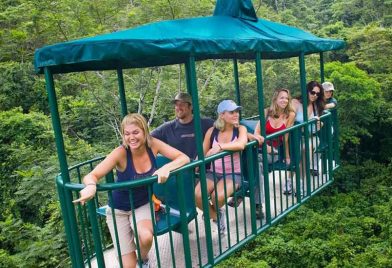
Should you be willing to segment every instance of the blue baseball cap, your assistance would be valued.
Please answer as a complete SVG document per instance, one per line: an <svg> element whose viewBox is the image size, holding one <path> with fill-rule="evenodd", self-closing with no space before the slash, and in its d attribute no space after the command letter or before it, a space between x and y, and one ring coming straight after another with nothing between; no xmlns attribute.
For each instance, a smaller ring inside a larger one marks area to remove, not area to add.
<svg viewBox="0 0 392 268"><path fill-rule="evenodd" d="M224 100L220 102L218 106L217 111L219 114L224 112L227 111L232 112L230 111L241 110L242 108L242 107L237 105L234 101L230 100Z"/></svg>

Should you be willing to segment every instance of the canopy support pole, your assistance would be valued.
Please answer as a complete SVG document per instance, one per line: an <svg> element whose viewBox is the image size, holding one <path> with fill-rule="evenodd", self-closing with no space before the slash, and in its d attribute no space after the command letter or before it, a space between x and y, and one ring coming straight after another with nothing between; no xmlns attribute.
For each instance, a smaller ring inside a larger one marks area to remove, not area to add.
<svg viewBox="0 0 392 268"><path fill-rule="evenodd" d="M123 72L121 68L119 68L118 70L117 68L118 84L119 93L121 105L121 112L122 118L126 116L128 114L127 107L125 91L123 75Z"/></svg>
<svg viewBox="0 0 392 268"><path fill-rule="evenodd" d="M257 52L255 61L256 69L256 78L258 97L258 105L260 126L265 126L264 98L263 93L263 86L262 69L261 56L261 52ZM271 223L270 198L269 181L268 168L268 162L266 142L264 142L262 146L263 164L263 182L264 186L265 204L266 219L267 225ZM265 127L260 127L261 135L264 137L266 137ZM257 232L258 231L253 229L256 228L256 224L252 220L252 230ZM253 209L252 207L255 203L251 202L251 210ZM257 182L260 178L255 181ZM257 189L260 191L262 189Z"/></svg>
<svg viewBox="0 0 392 268"><path fill-rule="evenodd" d="M192 97L193 115L194 116L193 121L195 133L196 144L198 159L204 162L203 141L201 126L200 108L199 105L197 84L196 77L196 71L195 58L192 56L190 56L185 64L186 71L186 75L188 91ZM204 218L206 237L207 254L208 262L212 265L214 264L214 260L212 244L211 225L210 221L208 196L207 192L206 171L205 162L199 167L200 171L200 182L202 193L202 199ZM185 241L185 239L183 239L185 253L186 259L186 267L191 267L192 265L190 254L189 241ZM189 253L189 259L186 257Z"/></svg>
<svg viewBox="0 0 392 268"><path fill-rule="evenodd" d="M302 51L299 58L300 76L301 94L302 98L303 112L303 118L306 123L304 127L304 135L305 157L305 177L302 171L302 177L306 178L306 196L310 195L311 188L310 175L310 157L309 138L308 115L307 109L308 105L308 94L306 86L306 78L305 59L305 55ZM300 203L301 199L300 193L298 198L298 195L297 198ZM303 188L299 192L297 188L297 194L305 190Z"/></svg>
<svg viewBox="0 0 392 268"><path fill-rule="evenodd" d="M324 56L323 52L320 52L320 79L321 83L324 83L325 82L324 67Z"/></svg>
<svg viewBox="0 0 392 268"><path fill-rule="evenodd" d="M62 178L63 183L69 183L70 181L63 137L57 103L57 99L54 84L52 72L47 66L44 70L49 103L56 145ZM59 194L62 212L69 249L73 267L83 267L83 258L81 254L82 250L81 249L78 233L73 230L71 226L77 226L76 217L73 203L72 202L72 194L69 190L67 192L63 186Z"/></svg>
<svg viewBox="0 0 392 268"><path fill-rule="evenodd" d="M238 67L238 63L237 58L234 58L233 61L233 67L234 79L235 85L236 99L237 105L241 106L241 100L240 89L239 80ZM239 111L240 115L240 119L242 119L242 112L241 110Z"/></svg>

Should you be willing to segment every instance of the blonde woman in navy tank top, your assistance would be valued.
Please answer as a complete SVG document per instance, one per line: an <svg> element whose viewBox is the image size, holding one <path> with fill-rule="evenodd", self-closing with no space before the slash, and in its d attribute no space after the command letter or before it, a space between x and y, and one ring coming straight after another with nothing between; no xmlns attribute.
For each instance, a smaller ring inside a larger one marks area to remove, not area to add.
<svg viewBox="0 0 392 268"><path fill-rule="evenodd" d="M96 185L100 179L114 169L117 169L117 181L135 180L146 177L157 175L158 179L158 183L163 183L169 178L169 172L190 162L189 158L183 153L150 135L145 118L139 114L130 114L124 117L121 126L121 131L123 144L115 149L100 163L88 174L82 179L86 187L80 191L80 198L74 201L83 204L94 197L96 193ZM151 247L153 239L153 229L149 207L149 200L147 186L135 187L133 191L133 211L131 208L129 197L129 190L112 190L112 200L106 212L107 214L106 220L117 252L117 246L112 213L112 209L114 209L117 227L121 256L123 267L136 267L137 263L136 249L136 245L134 241L133 220L133 214L135 215L141 256L139 256L143 264L143 267L148 267L148 253ZM156 165L155 159L158 152L172 161L158 169Z"/></svg>

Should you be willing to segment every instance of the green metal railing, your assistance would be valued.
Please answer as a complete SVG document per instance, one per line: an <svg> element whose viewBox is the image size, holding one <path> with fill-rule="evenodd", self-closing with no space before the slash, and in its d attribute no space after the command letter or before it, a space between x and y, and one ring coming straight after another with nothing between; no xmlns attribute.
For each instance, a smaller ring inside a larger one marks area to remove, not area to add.
<svg viewBox="0 0 392 268"><path fill-rule="evenodd" d="M205 165L228 155L233 162L233 152L222 152L191 163L171 173L171 177L176 181L163 193L169 195L171 190L176 191L175 200L180 205L176 208L166 205L166 215L155 211L150 197L150 212L154 221L166 220L169 227L163 234L158 232L156 223L154 226L154 240L150 255L154 267L210 267L221 261L263 232L331 183L333 179L333 171L339 166L338 143L338 128L336 118L328 112L319 118L322 126L318 131L313 131L318 124L314 119L266 137L266 143L275 141L281 143L279 150L284 152L286 144L281 142L285 134L289 136L289 149L291 162L289 166L282 162L281 152L271 153L272 164L262 165L262 159L268 159L267 152L260 149L256 141L249 142L244 150L242 160L242 186L230 197L225 190L225 203L223 207L227 229L224 235L220 235L207 212L204 219L202 210L196 209L193 191L196 182L195 171L203 172ZM104 158L100 157L79 164L69 168L70 182L64 181L60 174L56 180L69 242L70 255L74 256L73 267L105 267L110 260L116 262L116 258L109 260L106 253L112 250L113 243L107 229L105 218L96 212L111 199L111 192L116 189L132 189L144 185L148 186L149 197L156 189L156 176L134 181L115 183L112 171L97 187L97 196L88 202L87 206L73 205L71 201L78 197L78 193L83 187L80 180ZM292 194L284 195L285 186L290 180L294 188ZM227 204L231 198L244 200L238 206L231 207ZM311 174L311 161L318 161L318 174ZM257 203L262 204L262 212L266 213L263 218L257 218ZM203 192L203 203L209 204L208 194ZM136 245L138 244L137 227L135 231ZM120 256L121 252L114 252L114 256ZM188 192L183 192L188 186ZM312 150L305 150L308 146ZM307 141L304 136L310 137ZM71 196L71 200L65 196ZM165 250L165 254L160 253Z"/></svg>

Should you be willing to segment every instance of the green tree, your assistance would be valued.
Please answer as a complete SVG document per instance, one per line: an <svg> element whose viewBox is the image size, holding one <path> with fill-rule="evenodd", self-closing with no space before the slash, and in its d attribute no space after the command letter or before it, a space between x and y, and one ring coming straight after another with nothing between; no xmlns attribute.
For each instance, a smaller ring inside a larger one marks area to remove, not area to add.
<svg viewBox="0 0 392 268"><path fill-rule="evenodd" d="M377 120L376 118L379 108L382 103L380 85L376 80L372 78L365 72L356 67L354 63L343 64L338 62L327 63L325 67L326 80L330 81L334 84L336 89L335 96L339 102L338 111L341 128L340 138L344 153L358 158L358 147L363 137L370 136L369 126Z"/></svg>
<svg viewBox="0 0 392 268"><path fill-rule="evenodd" d="M48 113L48 111L45 88L42 80L33 73L32 66L30 63L9 62L0 62L0 110L5 111L21 106L24 113L28 113L30 110L41 111Z"/></svg>
<svg viewBox="0 0 392 268"><path fill-rule="evenodd" d="M347 53L352 61L355 61L357 66L371 74L377 73L378 74L386 74L390 75L392 71L392 29L380 27L374 24L372 24L365 27L357 28L352 29L352 33L347 40L349 45Z"/></svg>

